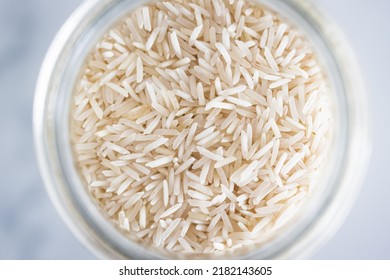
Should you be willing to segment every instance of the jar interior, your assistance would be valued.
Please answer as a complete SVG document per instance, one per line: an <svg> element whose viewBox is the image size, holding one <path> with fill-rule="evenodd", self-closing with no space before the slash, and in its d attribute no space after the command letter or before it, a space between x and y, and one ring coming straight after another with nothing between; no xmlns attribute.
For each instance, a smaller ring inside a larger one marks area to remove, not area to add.
<svg viewBox="0 0 390 280"><path fill-rule="evenodd" d="M121 0L123 1L90 1L82 6L67 24L69 29L67 40L63 49L59 50L56 73L52 74L53 85L51 89L53 93L48 100L48 117L54 124L47 129L54 135L51 141L56 152L52 163L58 168L56 176L60 177L63 188L61 195L68 197L74 221L71 221L82 235L87 239L87 243L95 243L95 250L104 257L117 258L198 258L204 259L213 258L257 258L266 259L300 255L299 250L305 250L296 246L319 221L326 210L330 206L340 183L345 162L348 139L348 109L345 91L338 64L323 30L315 22L299 5L291 1L275 1L257 0L257 2L275 11L302 31L315 50L327 76L333 103L333 126L329 156L323 168L317 191L313 195L305 204L297 216L285 225L271 238L254 247L245 247L237 251L211 255L205 254L174 254L151 246L147 247L135 240L131 240L110 222L108 218L99 208L97 204L90 196L77 169L70 139L70 111L73 93L80 74L78 69L82 69L84 62L90 51L107 30L137 6L142 5L146 1Z"/></svg>

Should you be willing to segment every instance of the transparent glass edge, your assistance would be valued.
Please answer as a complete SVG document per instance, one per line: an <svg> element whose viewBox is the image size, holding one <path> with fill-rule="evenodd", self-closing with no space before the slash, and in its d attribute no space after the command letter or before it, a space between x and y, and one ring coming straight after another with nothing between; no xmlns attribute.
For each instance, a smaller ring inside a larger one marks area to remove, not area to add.
<svg viewBox="0 0 390 280"><path fill-rule="evenodd" d="M44 162L46 157L45 155L44 157L45 152L43 150L47 148L48 147L42 147L42 145L39 145L39 142L42 142L39 136L39 135L43 134L42 130L38 128L41 126L36 124L39 123L43 123L42 116L40 118L36 117L36 111L41 111L44 106L42 100L42 96L41 91L42 93L45 87L41 85L43 85L49 81L44 81L42 82L40 77L40 82L38 82L37 91L37 92L34 111L34 126L36 129L36 137L35 135L36 142L36 146L38 157L40 162L40 166L46 166ZM45 178L45 182L49 182L46 186L51 186L53 187L48 187L49 193L51 192L52 199L55 201L55 204L61 204L58 197L54 197L54 200L53 197L53 189L55 185L52 183L55 181L49 178ZM48 72L50 72L46 66L46 61L45 65L42 69L41 76L44 77L44 76L49 77ZM47 175L43 177L49 177L50 177L48 169L44 167L43 168L41 167L42 173ZM97 1L92 0L89 0L84 3L87 3L91 5L96 5L92 3ZM292 251L286 255L284 256L300 255L298 254L293 254L294 250L290 250ZM61 42L57 42L58 46L65 43L65 40L58 40ZM68 215L66 213L61 215L66 219L71 219L68 217L64 217ZM79 229L77 229L78 233L77 235L79 238L81 234ZM52 57L55 57L55 51L53 54L49 54L48 56L52 55ZM92 246L87 246L89 247L97 247L93 243ZM67 224L72 223L75 221L71 221ZM112 1L105 1L108 2L114 2ZM43 81L46 78L42 78ZM97 248L94 248L95 250L92 251L96 251L96 249ZM53 65L52 69L55 66ZM46 70L44 70L45 68L46 67ZM53 60L52 63L54 63ZM364 146L364 144L361 145ZM70 28L69 31L71 30ZM40 103L42 104L37 104ZM363 134L364 136L364 131Z"/></svg>

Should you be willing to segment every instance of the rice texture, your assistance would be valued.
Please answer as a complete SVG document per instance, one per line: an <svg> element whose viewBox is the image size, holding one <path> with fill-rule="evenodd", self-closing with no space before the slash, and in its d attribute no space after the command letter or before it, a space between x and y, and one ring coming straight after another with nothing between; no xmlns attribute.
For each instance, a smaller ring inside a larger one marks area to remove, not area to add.
<svg viewBox="0 0 390 280"><path fill-rule="evenodd" d="M263 240L289 221L315 189L325 160L331 131L330 96L324 72L312 47L301 32L273 11L249 1L237 0L176 0L167 2L157 1L136 9L109 30L88 56L74 95L71 120L72 140L77 167L91 195L113 222L123 229L126 235L167 250L194 253L210 253L240 248Z"/></svg>

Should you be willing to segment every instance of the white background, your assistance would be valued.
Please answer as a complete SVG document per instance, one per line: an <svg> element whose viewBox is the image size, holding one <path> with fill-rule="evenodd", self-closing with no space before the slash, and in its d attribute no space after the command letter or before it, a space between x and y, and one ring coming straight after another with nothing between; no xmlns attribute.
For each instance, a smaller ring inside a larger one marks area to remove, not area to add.
<svg viewBox="0 0 390 280"><path fill-rule="evenodd" d="M0 166L0 259L85 259L94 258L70 232L57 214L47 196L38 171L33 150L32 127L32 104L35 84L41 62L48 47L56 32L73 10L80 4L82 0L0 0ZM318 259L390 259L390 185L389 181L390 167L389 159L390 153L390 92L388 88L390 77L390 0L313 0L331 16L341 26L356 52L367 83L371 103L373 134L373 153L364 187L353 210L345 223L335 236L312 257Z"/></svg>

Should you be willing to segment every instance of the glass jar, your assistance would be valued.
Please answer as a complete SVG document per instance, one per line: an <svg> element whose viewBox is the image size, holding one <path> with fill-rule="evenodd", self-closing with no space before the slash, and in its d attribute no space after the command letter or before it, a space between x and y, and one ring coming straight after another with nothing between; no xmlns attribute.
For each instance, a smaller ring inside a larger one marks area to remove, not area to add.
<svg viewBox="0 0 390 280"><path fill-rule="evenodd" d="M353 53L338 28L317 9L314 4L307 0L255 0L277 12L303 31L315 49L327 73L333 93L334 105L334 135L327 163L318 186L319 190L308 201L298 216L264 244L221 255L191 255L190 258L235 258L280 259L306 258L319 246L331 237L346 217L357 195L368 163L370 151L370 132L367 101L361 76ZM52 44L43 64L36 90L34 113L35 144L41 172L51 198L64 219L80 240L84 243L99 257L116 259L125 258L185 258L189 255L175 254L149 247L125 237L99 209L86 190L75 167L70 139L69 118L73 90L86 57L89 52L106 31L125 15L136 7L145 3L145 1L123 0L86 0L74 13L63 26Z"/></svg>

